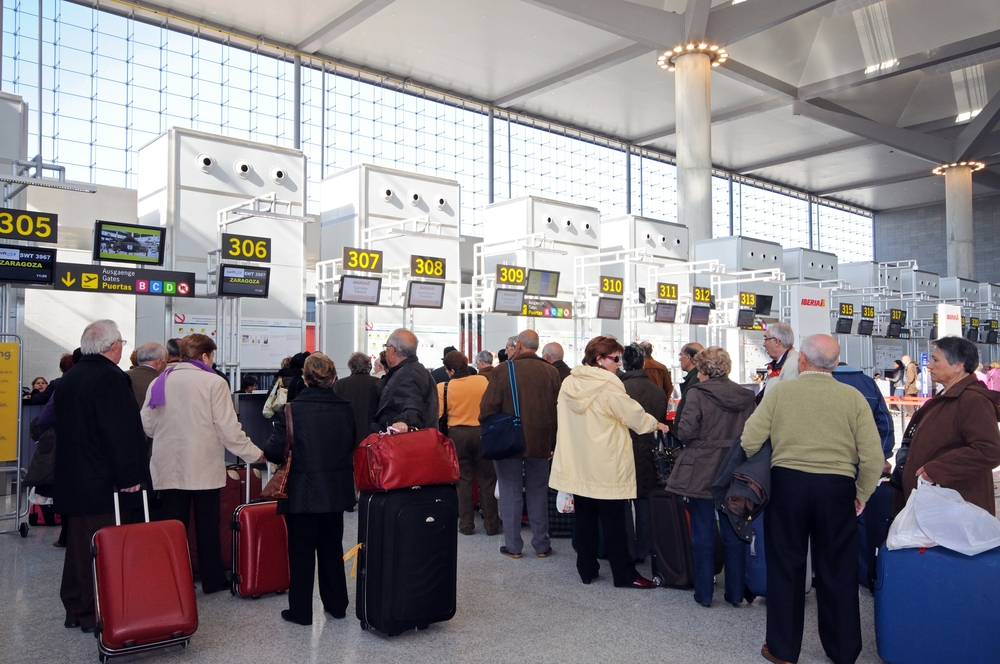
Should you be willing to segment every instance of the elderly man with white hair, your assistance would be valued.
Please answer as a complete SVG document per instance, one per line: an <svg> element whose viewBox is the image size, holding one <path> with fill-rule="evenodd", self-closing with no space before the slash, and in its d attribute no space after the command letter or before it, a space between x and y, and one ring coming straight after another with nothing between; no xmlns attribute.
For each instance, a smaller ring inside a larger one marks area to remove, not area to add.
<svg viewBox="0 0 1000 664"><path fill-rule="evenodd" d="M769 438L772 446L771 467L771 489L764 526L767 557L767 636L760 653L771 662L797 662L800 653L804 618L806 561L810 538L816 579L819 636L827 656L837 664L855 662L862 649L858 592L858 531L856 519L879 481L884 461L878 432L869 404L856 388L840 383L832 375L841 354L838 342L827 334L809 336L798 349L798 379L772 385L744 428L741 443L748 456L753 456Z"/></svg>
<svg viewBox="0 0 1000 664"><path fill-rule="evenodd" d="M758 405L769 386L773 386L780 382L793 379L798 376L798 352L793 348L794 340L794 333L789 325L785 323L779 322L768 325L763 338L764 348L771 361L767 365L768 371L765 375L763 384L756 400Z"/></svg>

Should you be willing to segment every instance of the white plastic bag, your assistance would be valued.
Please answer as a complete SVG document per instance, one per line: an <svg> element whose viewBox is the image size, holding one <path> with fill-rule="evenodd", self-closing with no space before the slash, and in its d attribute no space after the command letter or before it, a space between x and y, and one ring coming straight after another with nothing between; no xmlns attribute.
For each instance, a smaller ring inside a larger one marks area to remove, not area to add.
<svg viewBox="0 0 1000 664"><path fill-rule="evenodd" d="M971 556L1000 546L1000 521L981 508L965 501L957 491L931 484L918 478L918 488L910 494L906 505L893 522L887 540L887 548L892 549L940 546Z"/></svg>
<svg viewBox="0 0 1000 664"><path fill-rule="evenodd" d="M574 495L563 491L558 491L556 499L556 507L558 512L562 514L569 514L575 512Z"/></svg>
<svg viewBox="0 0 1000 664"><path fill-rule="evenodd" d="M914 511L918 525L925 535L939 545L969 556L975 555L1000 546L1000 521L984 509L965 501L957 491L935 485L925 485L915 492Z"/></svg>
<svg viewBox="0 0 1000 664"><path fill-rule="evenodd" d="M915 513L915 504L917 496L923 486L931 486L925 481L918 478L918 487L910 495L905 506L896 517L890 527L886 542L887 548L891 550L906 548L934 547L937 543L930 539L920 528Z"/></svg>

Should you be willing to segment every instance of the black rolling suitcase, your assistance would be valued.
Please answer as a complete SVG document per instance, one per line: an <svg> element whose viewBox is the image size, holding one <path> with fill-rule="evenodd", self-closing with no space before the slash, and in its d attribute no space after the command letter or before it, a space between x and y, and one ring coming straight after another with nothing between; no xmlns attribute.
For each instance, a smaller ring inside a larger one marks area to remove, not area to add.
<svg viewBox="0 0 1000 664"><path fill-rule="evenodd" d="M359 541L362 545L359 555L356 600L356 613L363 629L374 628L391 636L413 628L426 629L429 624L449 620L455 615L457 591L457 537L458 505L456 489L452 484L361 493L359 515Z"/></svg>
<svg viewBox="0 0 1000 664"><path fill-rule="evenodd" d="M663 490L655 490L649 494L650 512L652 524L652 568L653 580L658 586L671 588L686 589L693 587L693 565L687 513L683 497Z"/></svg>

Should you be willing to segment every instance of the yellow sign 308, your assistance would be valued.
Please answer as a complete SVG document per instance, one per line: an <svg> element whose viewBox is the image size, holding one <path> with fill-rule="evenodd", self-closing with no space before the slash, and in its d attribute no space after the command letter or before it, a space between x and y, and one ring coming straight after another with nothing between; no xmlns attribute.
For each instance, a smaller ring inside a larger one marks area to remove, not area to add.
<svg viewBox="0 0 1000 664"><path fill-rule="evenodd" d="M412 276L421 277L427 277L443 279L445 275L445 259L441 258L421 256L411 256L410 271Z"/></svg>

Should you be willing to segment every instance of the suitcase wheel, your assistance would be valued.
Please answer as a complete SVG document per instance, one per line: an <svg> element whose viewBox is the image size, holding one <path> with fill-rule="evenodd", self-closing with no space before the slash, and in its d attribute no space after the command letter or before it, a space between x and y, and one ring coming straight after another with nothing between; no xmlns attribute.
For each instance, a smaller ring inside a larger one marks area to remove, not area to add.
<svg viewBox="0 0 1000 664"><path fill-rule="evenodd" d="M253 595L255 596L251 596L251 599L255 600L259 600L261 597L261 595Z"/></svg>
<svg viewBox="0 0 1000 664"><path fill-rule="evenodd" d="M101 664L105 664L108 662L109 658L107 655L103 654L99 654L99 660Z"/></svg>
<svg viewBox="0 0 1000 664"><path fill-rule="evenodd" d="M664 583L664 579L661 575L657 574L658 575L654 575L652 579L656 587L662 587Z"/></svg>
<svg viewBox="0 0 1000 664"><path fill-rule="evenodd" d="M360 623L360 626L362 630L366 631L370 629L370 625L366 622L362 620Z"/></svg>
<svg viewBox="0 0 1000 664"><path fill-rule="evenodd" d="M18 529L22 538L26 538L28 533L28 523L22 522Z"/></svg>

